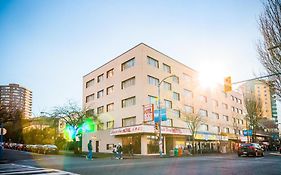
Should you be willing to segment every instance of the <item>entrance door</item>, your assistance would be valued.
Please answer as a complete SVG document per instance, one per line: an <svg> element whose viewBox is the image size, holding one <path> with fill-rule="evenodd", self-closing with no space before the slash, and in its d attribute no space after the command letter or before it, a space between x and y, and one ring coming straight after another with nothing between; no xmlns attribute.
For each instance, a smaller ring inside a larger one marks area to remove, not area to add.
<svg viewBox="0 0 281 175"><path fill-rule="evenodd" d="M96 152L99 152L99 141L96 141Z"/></svg>

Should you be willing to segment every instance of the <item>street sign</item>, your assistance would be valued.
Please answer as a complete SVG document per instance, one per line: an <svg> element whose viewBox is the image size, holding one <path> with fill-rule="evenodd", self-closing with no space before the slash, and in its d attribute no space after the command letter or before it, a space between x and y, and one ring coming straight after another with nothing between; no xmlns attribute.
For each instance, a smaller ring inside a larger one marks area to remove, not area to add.
<svg viewBox="0 0 281 175"><path fill-rule="evenodd" d="M3 134L4 136L7 132L8 131L4 128L0 128L0 136L2 132ZM1 131L2 130L4 131Z"/></svg>
<svg viewBox="0 0 281 175"><path fill-rule="evenodd" d="M165 109L161 109L160 112L161 117L162 121L166 121L167 120L166 109L164 108ZM154 122L159 122L159 110L158 109L154 111Z"/></svg>
<svg viewBox="0 0 281 175"><path fill-rule="evenodd" d="M243 130L243 135L246 136L252 136L253 134L253 130Z"/></svg>

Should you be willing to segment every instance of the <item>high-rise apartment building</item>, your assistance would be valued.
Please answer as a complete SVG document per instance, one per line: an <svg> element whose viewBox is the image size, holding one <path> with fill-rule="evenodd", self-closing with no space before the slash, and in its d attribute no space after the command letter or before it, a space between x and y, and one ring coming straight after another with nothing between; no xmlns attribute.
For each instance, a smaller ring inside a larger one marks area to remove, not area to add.
<svg viewBox="0 0 281 175"><path fill-rule="evenodd" d="M160 92L160 99L161 107L166 109L167 120L162 122L163 144L164 153L168 153L172 149L177 146L185 146L190 144L190 139L191 133L182 115L182 111L198 114L202 117L202 123L198 130L196 137L196 149L217 150L222 149L222 151L233 149L233 143L246 140L242 135L242 131L245 127L245 123L243 115L243 104L242 95L237 92L224 93L221 85L214 89L205 89L200 86L198 79L198 72L193 69L142 43L138 45L91 72L83 77L83 106L93 113L97 114L104 124L97 132L83 135L82 143L83 143L82 149L86 152L89 139L93 139L94 152L111 152L113 144L122 143L125 152L129 146L132 146L135 154L152 154L159 153L157 130L155 132L154 121L147 121L143 114L151 110L147 105L153 104L155 109L157 109L158 95L158 85L161 81Z"/></svg>
<svg viewBox="0 0 281 175"><path fill-rule="evenodd" d="M17 84L11 84L7 85L1 85L0 88L0 102L7 110L11 111L20 110L24 113L25 117L31 117L32 115L32 92L29 90Z"/></svg>

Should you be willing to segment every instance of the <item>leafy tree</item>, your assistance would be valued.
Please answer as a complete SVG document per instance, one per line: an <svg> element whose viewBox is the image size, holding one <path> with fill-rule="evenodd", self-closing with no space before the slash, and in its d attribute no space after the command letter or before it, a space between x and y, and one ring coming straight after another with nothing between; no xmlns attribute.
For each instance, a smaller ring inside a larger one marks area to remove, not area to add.
<svg viewBox="0 0 281 175"><path fill-rule="evenodd" d="M186 122L187 126L188 129L190 130L192 138L192 143L193 153L195 153L195 138L198 130L203 121L201 116L199 114L191 113L188 112L184 110L181 111L182 116L181 118Z"/></svg>
<svg viewBox="0 0 281 175"><path fill-rule="evenodd" d="M68 104L67 105L55 107L53 111L50 113L44 113L47 114L53 118L59 119L63 121L75 131L72 132L76 134L72 136L72 141L75 143L76 143L76 139L77 135L78 137L82 136L78 133L78 131L83 123L89 118L93 120L97 126L97 127L103 123L99 120L98 116L94 115L90 110L82 109L72 102L68 102ZM74 153L79 153L80 151L77 144L75 144L77 146L74 149Z"/></svg>
<svg viewBox="0 0 281 175"><path fill-rule="evenodd" d="M247 114L246 114L245 118L247 122L247 129L251 129L253 130L252 141L253 142L257 141L256 140L256 132L258 129L259 125L259 121L262 117L262 111L260 102L258 102L253 96L249 96L245 98L244 102Z"/></svg>
<svg viewBox="0 0 281 175"><path fill-rule="evenodd" d="M263 13L259 16L259 24L261 33L263 38L258 45L259 60L263 65L268 73L269 74L279 74L271 78L272 84L277 95L281 98L281 74L280 76L281 70L281 0L267 0L264 4L264 9Z"/></svg>

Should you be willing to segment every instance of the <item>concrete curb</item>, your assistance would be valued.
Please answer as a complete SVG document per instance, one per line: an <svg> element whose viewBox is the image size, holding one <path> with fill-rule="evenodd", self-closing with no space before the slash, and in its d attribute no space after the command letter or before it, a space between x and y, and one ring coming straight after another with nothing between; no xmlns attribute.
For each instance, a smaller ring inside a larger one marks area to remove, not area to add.
<svg viewBox="0 0 281 175"><path fill-rule="evenodd" d="M277 156L281 156L281 154L279 153L268 153L271 155Z"/></svg>

